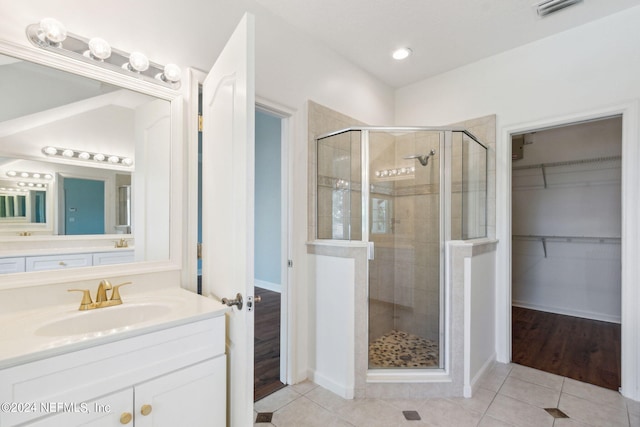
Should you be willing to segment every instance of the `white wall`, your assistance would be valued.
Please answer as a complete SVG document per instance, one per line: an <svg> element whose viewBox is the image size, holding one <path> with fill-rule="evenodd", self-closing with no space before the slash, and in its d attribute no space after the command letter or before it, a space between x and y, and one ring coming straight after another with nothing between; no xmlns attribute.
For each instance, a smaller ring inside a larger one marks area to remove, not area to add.
<svg viewBox="0 0 640 427"><path fill-rule="evenodd" d="M472 391L478 380L495 359L495 337L486 331L492 331L495 327L495 268L495 251L490 251L465 259L465 364L464 393L466 397L471 397Z"/></svg>
<svg viewBox="0 0 640 427"><path fill-rule="evenodd" d="M510 236L511 232L510 201L510 133L615 112L624 112L623 127L623 228L622 345L622 388L624 395L640 400L638 364L640 337L638 327L640 320L634 308L640 304L640 295L635 284L640 276L637 259L640 230L635 222L638 216L637 190L640 178L636 170L640 159L638 147L638 100L640 96L640 56L637 49L640 36L640 7L635 7L574 29L485 59L398 90L396 94L396 124L428 123L434 125L450 123L473 117L496 113L497 117L497 237L500 241L497 257L497 325L496 344L499 361L510 361L510 339L507 332L510 321Z"/></svg>
<svg viewBox="0 0 640 427"><path fill-rule="evenodd" d="M314 302L316 317L314 354L311 369L311 379L318 384L330 390L344 398L350 399L354 397L355 373L354 369L355 361L355 313L355 263L353 259L316 255L314 259L315 283L315 295Z"/></svg>

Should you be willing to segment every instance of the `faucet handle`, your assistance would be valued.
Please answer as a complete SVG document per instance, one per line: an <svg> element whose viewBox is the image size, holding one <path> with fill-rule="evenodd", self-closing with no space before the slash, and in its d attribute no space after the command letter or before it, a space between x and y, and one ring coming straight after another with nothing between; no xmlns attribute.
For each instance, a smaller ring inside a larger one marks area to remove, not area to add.
<svg viewBox="0 0 640 427"><path fill-rule="evenodd" d="M125 282L120 284L112 286L112 292L110 300L115 301L120 300L121 302L121 297L119 291L119 287L130 284L132 284L132 282Z"/></svg>
<svg viewBox="0 0 640 427"><path fill-rule="evenodd" d="M73 291L79 292L83 292L83 295L82 300L80 306L80 310L86 309L86 307L93 303L93 302L90 295L90 291L86 289L68 289L68 292L75 292Z"/></svg>

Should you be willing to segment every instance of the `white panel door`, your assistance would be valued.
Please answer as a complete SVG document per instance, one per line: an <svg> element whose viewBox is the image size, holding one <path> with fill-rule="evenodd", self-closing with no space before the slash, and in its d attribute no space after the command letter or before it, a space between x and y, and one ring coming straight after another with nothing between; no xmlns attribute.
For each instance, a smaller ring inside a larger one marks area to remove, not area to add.
<svg viewBox="0 0 640 427"><path fill-rule="evenodd" d="M203 208L202 249L203 293L219 299L226 298L233 299L240 293L245 301L242 308L234 307L227 315L227 352L229 360L228 376L229 426L253 426L253 388L254 316L246 304L248 297L253 297L254 263L254 149L255 94L254 71L254 17L246 13L203 83L203 146L202 150Z"/></svg>

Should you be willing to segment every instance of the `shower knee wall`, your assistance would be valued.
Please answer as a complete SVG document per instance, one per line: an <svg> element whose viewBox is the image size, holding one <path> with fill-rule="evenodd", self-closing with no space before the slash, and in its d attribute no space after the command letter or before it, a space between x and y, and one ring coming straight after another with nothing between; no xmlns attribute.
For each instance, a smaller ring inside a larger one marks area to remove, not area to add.
<svg viewBox="0 0 640 427"><path fill-rule="evenodd" d="M368 370L368 322L367 303L368 263L366 246L360 242L309 242L308 247L310 271L310 283L314 283L310 296L313 302L309 313L314 319L310 337L313 346L308 375L310 379L344 398L395 398L460 396L471 397L480 377L495 362L494 283L494 272L496 241L491 239L480 239L472 241L452 241L447 243L446 258L446 328L444 369L432 372Z"/></svg>

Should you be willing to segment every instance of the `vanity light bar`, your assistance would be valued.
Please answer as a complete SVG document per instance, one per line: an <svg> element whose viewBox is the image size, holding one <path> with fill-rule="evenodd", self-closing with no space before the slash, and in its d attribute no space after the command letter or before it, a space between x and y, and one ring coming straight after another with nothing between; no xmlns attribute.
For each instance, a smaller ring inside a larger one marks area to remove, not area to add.
<svg viewBox="0 0 640 427"><path fill-rule="evenodd" d="M107 164L129 167L133 167L133 161L130 157L83 151L79 151L66 148L62 148L50 146L46 146L42 150L43 153L48 156L55 156L67 159L83 161L92 161L101 163L103 162Z"/></svg>
<svg viewBox="0 0 640 427"><path fill-rule="evenodd" d="M25 182L18 182L17 185L21 187L36 188L38 189L47 187L47 184L43 183ZM28 189L24 190L27 191L28 191Z"/></svg>
<svg viewBox="0 0 640 427"><path fill-rule="evenodd" d="M53 175L49 173L30 172L20 171L14 171L12 170L5 173L7 177L14 178L25 178L32 179L49 180L53 179Z"/></svg>
<svg viewBox="0 0 640 427"><path fill-rule="evenodd" d="M375 178L389 178L405 176L411 176L415 174L415 167L402 167L398 168L390 169L379 170L375 172Z"/></svg>
<svg viewBox="0 0 640 427"><path fill-rule="evenodd" d="M30 190L26 188L21 188L5 187L0 187L0 191L11 192L27 192Z"/></svg>
<svg viewBox="0 0 640 427"><path fill-rule="evenodd" d="M128 53L111 47L104 39L97 37L89 39L67 32L63 24L52 18L44 18L39 23L29 25L26 30L29 41L37 47L104 68L174 89L180 89L181 71L176 64L169 64L165 66L152 62L141 52Z"/></svg>

